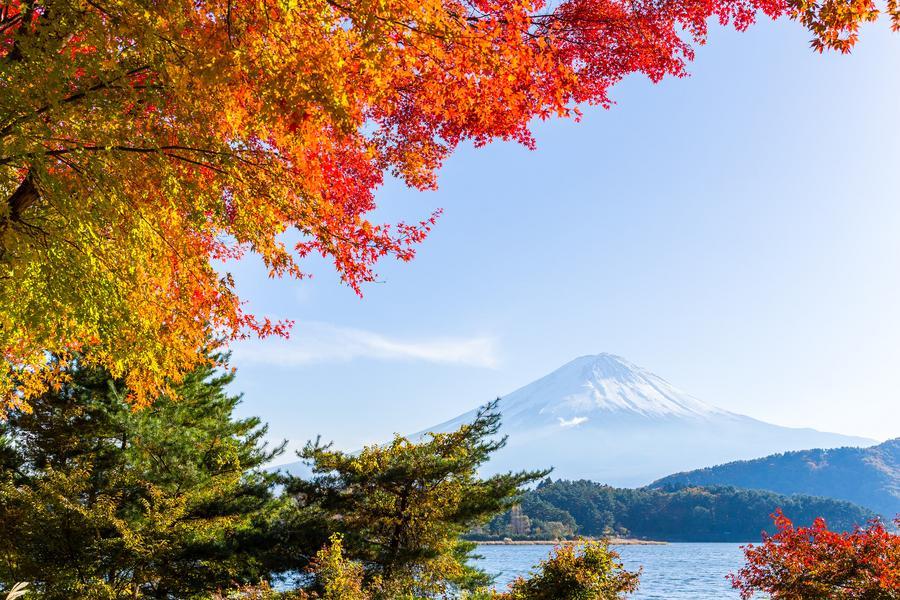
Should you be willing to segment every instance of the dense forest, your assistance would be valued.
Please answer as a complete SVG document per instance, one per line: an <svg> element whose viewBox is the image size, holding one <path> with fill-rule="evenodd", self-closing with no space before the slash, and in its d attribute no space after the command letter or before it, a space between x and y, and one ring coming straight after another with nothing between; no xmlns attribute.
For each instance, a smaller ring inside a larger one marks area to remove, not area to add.
<svg viewBox="0 0 900 600"><path fill-rule="evenodd" d="M869 448L848 447L833 449L814 449L777 454L753 460L742 461L671 475L651 484L653 488L667 489L698 485L725 485L770 491L783 494L807 494L842 499L864 506L879 513L889 521L900 513L900 437Z"/></svg>
<svg viewBox="0 0 900 600"><path fill-rule="evenodd" d="M647 488L634 489L616 488L588 481L545 480L523 497L519 505L471 534L472 539L553 539L577 536L624 536L650 540L696 542L735 542L758 541L762 531L771 529L771 514L778 508L797 523L808 524L821 515L833 529L847 530L874 517L874 512L848 502L803 495L786 496L764 491L721 486L715 487L690 487L666 490Z"/></svg>

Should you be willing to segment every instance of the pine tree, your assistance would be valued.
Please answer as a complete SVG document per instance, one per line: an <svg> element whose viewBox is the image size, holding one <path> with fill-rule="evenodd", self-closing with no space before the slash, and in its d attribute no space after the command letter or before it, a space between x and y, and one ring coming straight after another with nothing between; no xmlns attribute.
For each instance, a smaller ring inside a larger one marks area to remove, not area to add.
<svg viewBox="0 0 900 600"><path fill-rule="evenodd" d="M475 589L487 582L485 575L466 564L475 545L460 540L461 535L512 507L524 486L546 475L547 471L508 473L480 479L477 471L507 440L497 435L500 427L500 416L495 400L482 408L473 421L452 432L431 434L416 442L400 436L384 446L370 446L355 454L339 452L317 442L309 444L298 454L313 465L314 477L310 480L294 479L287 487L304 511L317 510L325 517L328 531L341 534L346 556L363 564L367 586L379 598L442 595L452 589Z"/></svg>
<svg viewBox="0 0 900 600"><path fill-rule="evenodd" d="M160 398L150 408L134 411L126 400L128 390L102 370L86 367L76 360L59 366L65 370L66 382L34 399L31 412L12 411L0 432L0 582L31 581L38 596L45 599L193 598L235 583L256 582L269 576L273 566L267 562L278 544L272 524L285 504L274 496L275 477L259 468L280 452L282 447L268 449L263 441L266 429L257 418L237 419L232 415L241 398L225 392L234 375L205 367L195 370L177 387L174 396Z"/></svg>

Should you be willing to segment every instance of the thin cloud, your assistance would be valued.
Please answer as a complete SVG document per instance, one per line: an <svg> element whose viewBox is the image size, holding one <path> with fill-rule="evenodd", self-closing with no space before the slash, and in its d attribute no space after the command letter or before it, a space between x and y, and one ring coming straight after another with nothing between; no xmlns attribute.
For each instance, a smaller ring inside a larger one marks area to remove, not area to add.
<svg viewBox="0 0 900 600"><path fill-rule="evenodd" d="M558 420L561 427L564 428L576 427L588 421L588 417L579 416L568 420L558 416Z"/></svg>
<svg viewBox="0 0 900 600"><path fill-rule="evenodd" d="M443 337L420 339L401 339L366 330L342 327L320 322L301 322L294 326L290 339L271 339L250 341L236 344L233 354L239 362L287 366L300 366L316 363L347 361L359 358L383 360L407 360L488 368L495 368L498 363L495 339L485 336L459 337Z"/></svg>

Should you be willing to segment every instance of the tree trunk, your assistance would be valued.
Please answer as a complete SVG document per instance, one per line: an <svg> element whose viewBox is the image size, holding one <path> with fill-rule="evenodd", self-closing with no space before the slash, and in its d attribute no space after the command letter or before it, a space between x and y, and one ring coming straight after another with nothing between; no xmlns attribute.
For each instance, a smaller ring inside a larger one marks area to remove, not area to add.
<svg viewBox="0 0 900 600"><path fill-rule="evenodd" d="M6 214L0 214L0 261L5 260L7 253L7 247L4 239L6 231L13 225L17 223L23 223L22 218L23 213L40 200L40 194L35 184L33 171L29 170L24 179L7 200Z"/></svg>
<svg viewBox="0 0 900 600"><path fill-rule="evenodd" d="M8 209L8 213L4 218L4 225L8 222L19 222L23 213L40 199L40 194L34 182L33 172L30 170L19 186L7 200Z"/></svg>
<svg viewBox="0 0 900 600"><path fill-rule="evenodd" d="M405 487L401 494L399 505L396 515L397 521L394 526L389 546L388 560L383 569L383 575L386 582L393 575L394 569L397 565L402 538L408 525L409 518L406 513L408 508L409 497L412 491Z"/></svg>

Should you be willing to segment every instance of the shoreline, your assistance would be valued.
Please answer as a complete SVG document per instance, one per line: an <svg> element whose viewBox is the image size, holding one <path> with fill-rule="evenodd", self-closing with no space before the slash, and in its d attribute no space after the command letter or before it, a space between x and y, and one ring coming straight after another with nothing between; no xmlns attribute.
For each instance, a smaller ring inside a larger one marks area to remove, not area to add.
<svg viewBox="0 0 900 600"><path fill-rule="evenodd" d="M499 540L481 541L469 540L479 545L501 545L505 546L524 545L566 545L579 544L590 541L601 541L600 539L594 538L583 538L585 539L563 540ZM661 541L645 540L629 538L607 538L606 540L610 546L625 545L668 545L670 542Z"/></svg>

